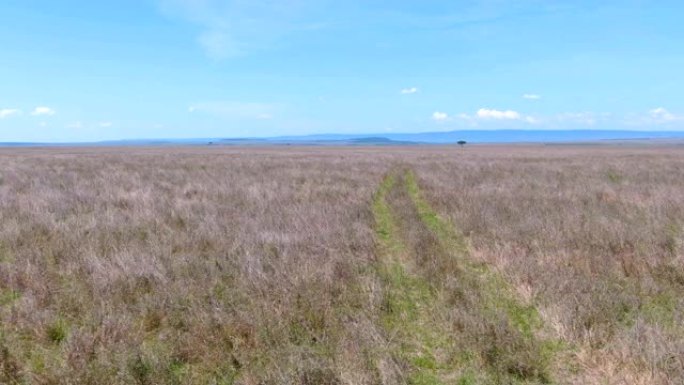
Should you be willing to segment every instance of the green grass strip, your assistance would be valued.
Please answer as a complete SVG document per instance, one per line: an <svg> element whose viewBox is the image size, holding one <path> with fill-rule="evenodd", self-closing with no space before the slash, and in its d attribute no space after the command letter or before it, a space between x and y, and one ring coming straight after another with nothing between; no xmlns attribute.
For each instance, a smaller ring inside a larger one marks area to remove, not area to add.
<svg viewBox="0 0 684 385"><path fill-rule="evenodd" d="M422 221L436 236L443 247L453 258L457 258L459 264L464 271L465 278L472 287L477 290L482 299L481 311L486 314L505 313L508 323L520 333L527 346L536 346L537 361L541 371L538 376L541 382L551 382L548 378L547 369L552 357L559 348L559 343L555 341L538 341L535 334L543 327L540 315L534 306L525 304L518 299L514 291L502 276L488 268L485 264L476 262L469 258L469 247L466 237L458 231L453 224L439 216L423 197L415 175L411 170L407 170L403 177L406 189Z"/></svg>
<svg viewBox="0 0 684 385"><path fill-rule="evenodd" d="M456 257L461 259L465 268L472 274L480 277L483 290L489 306L493 308L505 309L511 321L525 336L532 337L533 332L542 326L541 320L538 313L534 307L522 304L517 298L503 277L487 268L484 264L475 262L468 259L468 244L466 238L448 221L442 218L434 211L429 203L423 198L414 173L409 170L405 174L404 178L407 190L416 208L421 219L429 229L435 233L441 243Z"/></svg>
<svg viewBox="0 0 684 385"><path fill-rule="evenodd" d="M378 274L383 283L384 288L382 310L382 318L383 326L389 336L391 355L396 359L409 365L405 380L410 384L440 385L445 383L440 380L440 372L448 370L444 365L437 362L434 351L447 343L445 339L447 334L432 322L431 311L435 303L435 298L428 283L421 277L411 273L403 256L406 251L406 246L402 240L399 225L387 200L387 196L396 185L396 177L390 174L382 182L374 198L373 211L375 222L375 230L381 258L378 268Z"/></svg>

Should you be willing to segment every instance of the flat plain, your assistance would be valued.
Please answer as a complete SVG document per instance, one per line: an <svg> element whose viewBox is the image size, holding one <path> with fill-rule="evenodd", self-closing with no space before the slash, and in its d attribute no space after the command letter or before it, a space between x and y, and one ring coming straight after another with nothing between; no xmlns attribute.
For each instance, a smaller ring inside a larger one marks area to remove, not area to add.
<svg viewBox="0 0 684 385"><path fill-rule="evenodd" d="M684 150L680 147L663 145L577 146L514 145L449 147L133 147L0 149L0 384L683 384L684 378Z"/></svg>

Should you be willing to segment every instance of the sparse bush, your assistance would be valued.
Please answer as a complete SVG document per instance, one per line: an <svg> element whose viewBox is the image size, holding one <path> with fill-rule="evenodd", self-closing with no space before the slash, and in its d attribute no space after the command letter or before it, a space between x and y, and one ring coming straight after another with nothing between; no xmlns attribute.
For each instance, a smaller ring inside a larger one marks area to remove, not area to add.
<svg viewBox="0 0 684 385"><path fill-rule="evenodd" d="M142 356L138 354L130 360L129 364L129 368L130 372L137 384L146 385L152 383L151 375L153 370L151 364L145 360Z"/></svg>
<svg viewBox="0 0 684 385"><path fill-rule="evenodd" d="M46 330L46 333L48 340L56 344L60 344L67 338L68 334L68 326L64 320L60 318L55 321L48 326Z"/></svg>

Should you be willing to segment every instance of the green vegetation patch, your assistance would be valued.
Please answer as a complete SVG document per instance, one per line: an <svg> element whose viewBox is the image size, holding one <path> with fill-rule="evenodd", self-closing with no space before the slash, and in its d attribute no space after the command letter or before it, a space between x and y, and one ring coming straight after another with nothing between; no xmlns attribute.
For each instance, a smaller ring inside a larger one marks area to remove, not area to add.
<svg viewBox="0 0 684 385"><path fill-rule="evenodd" d="M469 258L467 239L450 223L438 215L427 201L423 198L414 173L410 170L405 172L403 178L407 192L415 207L420 220L432 231L447 254L456 261L457 267L454 272L458 274L458 289L476 298L473 308L468 310L489 330L476 339L479 346L472 346L472 350L479 351L491 379L508 382L515 381L545 383L551 382L549 368L555 354L562 345L552 341L543 341L536 337L543 326L540 315L534 306L526 304L519 300L504 278L481 263L477 263ZM460 378L460 383L481 383L475 377L467 376ZM504 326L495 324L496 320L504 320Z"/></svg>
<svg viewBox="0 0 684 385"><path fill-rule="evenodd" d="M375 220L375 232L379 242L379 246L383 249L383 253L387 255L391 255L391 253L401 252L405 247L398 236L397 224L392 214L391 209L387 201L387 196L396 183L396 178L390 174L384 178L375 195L373 203L373 212Z"/></svg>
<svg viewBox="0 0 684 385"><path fill-rule="evenodd" d="M485 266L467 259L468 243L449 223L440 218L423 198L413 173L408 172L402 175L389 175L382 182L374 198L373 211L380 258L377 272L383 284L382 313L381 319L388 338L390 354L402 365L406 382L415 385L464 384L529 384L550 383L549 365L559 345L536 339L536 333L541 326L541 320L535 308L521 303L504 280ZM410 249L404 238L405 228L413 220L411 215L417 216L415 220L430 231L419 234L428 242L431 232L438 241L437 249L424 250ZM405 212L409 216L402 220L388 200L389 194L398 188L406 188L415 213ZM456 263L452 272L424 271L413 252L435 259L428 264L447 258ZM462 330L455 330L447 314L452 310L464 312ZM456 287L443 287L444 279L457 281ZM455 290L470 298L458 300L460 294L450 292ZM398 179L403 181L403 186L397 184ZM452 273L458 276L447 277Z"/></svg>
<svg viewBox="0 0 684 385"><path fill-rule="evenodd" d="M620 173L617 171L613 169L609 169L605 174L607 178L611 183L618 184L622 183L624 180L624 176Z"/></svg>
<svg viewBox="0 0 684 385"><path fill-rule="evenodd" d="M678 301L678 296L674 293L670 291L664 291L647 298L640 310L646 320L651 323L663 326L667 329L672 329L679 326L675 324Z"/></svg>
<svg viewBox="0 0 684 385"><path fill-rule="evenodd" d="M448 344L448 332L434 323L431 314L436 311L434 294L429 283L421 277L411 273L401 254L406 252L406 246L402 240L398 222L387 200L387 196L392 189L396 187L396 178L392 175L388 175L381 184L374 198L373 207L376 228L375 228L381 258L377 271L383 284L382 319L384 328L390 337L390 348L392 356L410 366L407 375L408 384L441 384L438 373L446 368L435 358L435 351Z"/></svg>
<svg viewBox="0 0 684 385"><path fill-rule="evenodd" d="M532 338L534 331L539 329L542 325L538 312L534 306L524 304L519 301L503 277L490 270L483 264L472 261L467 258L468 250L468 244L466 238L456 230L453 225L439 216L422 196L414 172L407 171L404 178L409 195L414 203L421 219L436 235L444 247L452 253L454 257L458 258L466 272L474 280L473 284L478 285L480 293L487 302L485 307L505 310L511 323L526 337Z"/></svg>
<svg viewBox="0 0 684 385"><path fill-rule="evenodd" d="M0 288L0 307L7 306L11 305L12 304L16 301L21 298L21 293L17 291L13 290L1 290Z"/></svg>
<svg viewBox="0 0 684 385"><path fill-rule="evenodd" d="M11 254L9 248L4 242L0 241L0 263L13 263L14 259Z"/></svg>

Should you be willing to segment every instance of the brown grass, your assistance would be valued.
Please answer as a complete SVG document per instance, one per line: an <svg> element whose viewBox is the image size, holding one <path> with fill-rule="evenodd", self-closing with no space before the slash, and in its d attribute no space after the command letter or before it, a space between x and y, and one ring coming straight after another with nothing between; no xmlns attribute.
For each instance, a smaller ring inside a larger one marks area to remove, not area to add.
<svg viewBox="0 0 684 385"><path fill-rule="evenodd" d="M0 384L186 384L292 384L459 383L684 384L684 241L684 153L673 147L483 147L456 148L143 148L1 149L0 158ZM385 175L397 175L397 183L387 195L387 206L396 220L396 235L405 245L405 273L412 284L404 298L424 298L427 305L411 304L397 317L387 314L385 298L397 282L383 275L374 200ZM456 233L466 235L467 253L456 252L425 219L404 188L404 170L413 170L423 198ZM519 305L538 313L541 325L531 336L516 329L511 305L493 303L490 282L498 276ZM432 348L438 367L413 357L415 351ZM475 280L473 268L483 261L489 273ZM443 340L427 343L425 334L445 335Z"/></svg>
<svg viewBox="0 0 684 385"><path fill-rule="evenodd" d="M561 148L526 148L512 152L477 151L473 149L450 159L435 159L417 163L416 169L431 201L469 236L477 256L495 267L517 288L521 296L530 298L537 306L555 336L573 347L576 367L572 383L647 384L684 384L684 305L681 294L684 289L684 251L682 247L682 226L684 222L684 155L679 149L653 148Z"/></svg>

